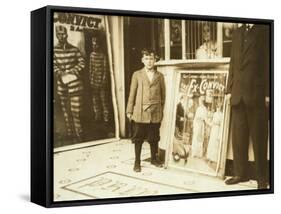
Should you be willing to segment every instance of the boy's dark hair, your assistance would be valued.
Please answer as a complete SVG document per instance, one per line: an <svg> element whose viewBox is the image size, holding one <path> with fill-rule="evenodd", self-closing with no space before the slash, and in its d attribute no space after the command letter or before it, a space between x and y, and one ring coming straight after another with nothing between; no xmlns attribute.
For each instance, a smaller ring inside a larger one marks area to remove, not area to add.
<svg viewBox="0 0 281 214"><path fill-rule="evenodd" d="M146 55L150 55L153 54L157 62L159 59L159 57L154 49L149 48L145 48L143 49L142 49L141 53L142 57Z"/></svg>

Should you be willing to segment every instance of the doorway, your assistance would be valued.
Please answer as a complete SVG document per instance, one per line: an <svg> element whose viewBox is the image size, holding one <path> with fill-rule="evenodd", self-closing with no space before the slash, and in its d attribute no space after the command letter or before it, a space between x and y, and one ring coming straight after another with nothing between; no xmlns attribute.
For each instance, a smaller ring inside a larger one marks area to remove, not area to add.
<svg viewBox="0 0 281 214"><path fill-rule="evenodd" d="M127 104L130 88L131 79L134 71L141 69L143 65L141 61L141 50L144 48L151 48L155 49L154 30L155 23L155 19L150 18L136 17L124 17L124 53L125 61L124 59L125 65L125 102L127 106ZM132 129L132 125L126 117L126 137L131 137Z"/></svg>

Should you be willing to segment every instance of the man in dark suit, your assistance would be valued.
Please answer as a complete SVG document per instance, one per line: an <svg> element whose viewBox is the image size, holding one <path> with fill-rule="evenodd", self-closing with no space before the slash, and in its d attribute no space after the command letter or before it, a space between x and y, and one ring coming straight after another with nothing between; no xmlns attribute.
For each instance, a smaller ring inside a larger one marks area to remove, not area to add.
<svg viewBox="0 0 281 214"><path fill-rule="evenodd" d="M227 96L230 100L232 108L232 136L233 152L234 176L224 182L229 185L243 182L248 180L247 170L249 141L250 136L253 144L257 180L259 189L267 188L266 168L267 162L268 113L269 95L269 57L270 53L269 44L269 26L263 25L244 24L234 32L233 39L227 91Z"/></svg>
<svg viewBox="0 0 281 214"><path fill-rule="evenodd" d="M153 50L144 49L142 52L142 62L144 66L141 70L135 71L132 77L129 97L126 111L128 119L134 121L134 128L133 132L132 141L135 145L135 158L134 171L139 172L141 171L140 161L142 145L145 138L149 142L151 151L151 164L161 168L161 163L157 159L156 155L158 151L158 143L160 139L159 131L161 122L163 117L163 109L165 101L165 89L164 76L153 67L156 61L156 56Z"/></svg>

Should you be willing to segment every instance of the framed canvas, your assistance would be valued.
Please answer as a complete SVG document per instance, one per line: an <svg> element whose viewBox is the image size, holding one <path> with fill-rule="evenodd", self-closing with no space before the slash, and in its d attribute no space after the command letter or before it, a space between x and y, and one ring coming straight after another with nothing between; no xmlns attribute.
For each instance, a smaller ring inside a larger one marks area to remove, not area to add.
<svg viewBox="0 0 281 214"><path fill-rule="evenodd" d="M31 201L46 207L55 207L180 199L258 194L273 193L274 189L273 174L273 102L273 20L178 14L53 6L47 6L31 12Z"/></svg>

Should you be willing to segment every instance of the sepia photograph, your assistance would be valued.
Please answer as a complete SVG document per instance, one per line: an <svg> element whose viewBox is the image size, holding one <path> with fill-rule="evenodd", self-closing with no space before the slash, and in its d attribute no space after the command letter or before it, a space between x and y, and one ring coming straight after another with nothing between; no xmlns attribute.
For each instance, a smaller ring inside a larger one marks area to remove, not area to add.
<svg viewBox="0 0 281 214"><path fill-rule="evenodd" d="M142 198L148 201L162 197L179 196L179 198L214 195L271 193L273 189L272 151L271 94L271 68L272 22L265 20L195 16L168 16L153 14L133 14L103 13L102 11L70 10L65 8L50 12L51 45L51 97L52 101L51 132L51 199L54 203L87 201L94 202L103 199L126 200Z"/></svg>

